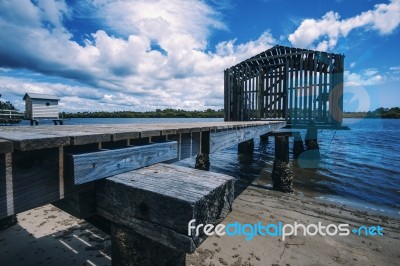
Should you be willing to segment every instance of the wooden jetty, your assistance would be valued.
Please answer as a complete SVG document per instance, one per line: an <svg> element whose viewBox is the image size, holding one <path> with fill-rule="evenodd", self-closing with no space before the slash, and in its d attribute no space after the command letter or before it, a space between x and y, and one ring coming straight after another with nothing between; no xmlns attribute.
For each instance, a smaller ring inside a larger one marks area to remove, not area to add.
<svg viewBox="0 0 400 266"><path fill-rule="evenodd" d="M0 219L49 203L53 203L75 216L82 218L96 215L111 222L113 265L125 265L130 261L136 265L184 265L184 254L192 252L207 236L187 237L187 223L194 218L197 224L216 223L221 221L229 211L233 198L233 179L225 175L175 166L168 163L203 154L207 155L279 129L287 125L285 121L248 121L241 122L185 123L163 124L137 124L61 126L9 127L0 128Z"/></svg>

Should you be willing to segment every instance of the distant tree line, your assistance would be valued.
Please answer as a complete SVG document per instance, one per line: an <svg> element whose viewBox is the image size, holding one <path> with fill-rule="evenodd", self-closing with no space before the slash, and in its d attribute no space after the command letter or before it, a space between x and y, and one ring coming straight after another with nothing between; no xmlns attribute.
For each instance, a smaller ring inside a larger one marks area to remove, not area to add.
<svg viewBox="0 0 400 266"><path fill-rule="evenodd" d="M85 112L69 113L63 112L59 114L63 118L224 118L224 113L223 109L215 110L209 109L202 111L187 111L179 109L173 109L169 108L163 110L159 109L152 111L141 112L129 111L124 111L104 112L105 111L98 112Z"/></svg>
<svg viewBox="0 0 400 266"><path fill-rule="evenodd" d="M385 108L381 107L373 111L363 112L344 112L343 117L348 118L400 118L400 107L389 108Z"/></svg>
<svg viewBox="0 0 400 266"><path fill-rule="evenodd" d="M4 101L0 101L0 110L16 110L16 109L12 104L12 103L8 101L2 102Z"/></svg>

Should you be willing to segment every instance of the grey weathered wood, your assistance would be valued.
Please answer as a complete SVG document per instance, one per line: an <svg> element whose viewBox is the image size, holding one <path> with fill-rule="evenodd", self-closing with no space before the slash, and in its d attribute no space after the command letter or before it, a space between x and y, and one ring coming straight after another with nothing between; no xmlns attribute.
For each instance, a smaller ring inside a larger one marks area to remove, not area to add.
<svg viewBox="0 0 400 266"><path fill-rule="evenodd" d="M15 213L17 213L43 205L59 199L59 155L57 147L50 149L44 149L37 151L22 152L18 151L13 153L13 174L13 189Z"/></svg>
<svg viewBox="0 0 400 266"><path fill-rule="evenodd" d="M233 107L228 114L233 114L230 120L258 120L264 118L284 118L288 124L294 125L315 120L318 114L324 112L324 119L320 119L322 114L318 116L318 122L340 128L342 120L341 112L343 103L341 98L343 78L343 55L323 53L316 51L279 46L275 46L226 70L224 79L226 83L237 77L240 86L234 88L225 84L225 96L233 95L233 99L224 96L225 106ZM259 108L260 100L258 88L261 82L266 85L264 96L266 97L265 110ZM323 93L331 96L329 105L318 96L318 89L326 89ZM267 74L261 79L263 69Z"/></svg>
<svg viewBox="0 0 400 266"><path fill-rule="evenodd" d="M83 219L92 216L96 214L96 194L94 188L92 190L74 193L69 195L65 198L54 202L52 204L66 212L78 218Z"/></svg>
<svg viewBox="0 0 400 266"><path fill-rule="evenodd" d="M97 185L97 213L102 216L118 224L133 228L135 232L168 247L186 252L193 252L198 245L207 237L202 234L196 236L194 230L191 232L192 236L188 236L188 223L193 219L197 220L194 224L215 224L220 223L230 210L233 200L234 179L230 176L187 168L173 165L157 164L148 167L125 173L99 181Z"/></svg>
<svg viewBox="0 0 400 266"><path fill-rule="evenodd" d="M269 125L257 127L247 127L238 129L234 131L230 131L210 132L210 153L216 152L225 148L233 146L245 141L264 134L276 129L283 127L287 123L282 121L283 122L276 122Z"/></svg>
<svg viewBox="0 0 400 266"><path fill-rule="evenodd" d="M167 247L140 234L137 233L133 230L125 226L113 223L111 226L111 242L112 264L114 266L133 266L137 265L144 266L168 265L175 266L185 266L186 254L185 252Z"/></svg>
<svg viewBox="0 0 400 266"><path fill-rule="evenodd" d="M58 147L64 145L69 145L69 137L60 137L55 135L47 134L37 133L32 130L32 132L19 132L17 128L14 130L1 130L0 135L2 139L9 140L13 142L14 149L25 151L40 149Z"/></svg>
<svg viewBox="0 0 400 266"><path fill-rule="evenodd" d="M77 154L73 154L67 155L72 157L72 165L68 167L73 167L73 173L76 185L104 178L150 165L161 162L177 158L177 142L173 142L157 143L141 146L135 146L121 149L111 150L104 150L96 152Z"/></svg>
<svg viewBox="0 0 400 266"><path fill-rule="evenodd" d="M0 154L0 219L8 216L7 211L7 196L6 177L6 165L5 156L4 154Z"/></svg>
<svg viewBox="0 0 400 266"><path fill-rule="evenodd" d="M6 161L4 153L0 159L0 216L4 216L10 213L16 213L56 201L63 197L67 198L79 193L88 192L94 189L94 183L76 185L73 173L66 165L73 164L64 153L85 153L98 151L98 147L114 149L130 144L141 145L144 140L148 144L150 137L156 140L153 136L139 139L141 132L152 131L161 132L162 136L156 137L157 141L170 136L179 144L179 152L182 156L178 159L188 158L200 152L207 154L225 147L236 144L244 138L241 134L252 127L264 127L270 125L272 129L283 127L285 123L277 121L232 121L234 122L179 123L131 125L127 124L121 125L85 125L79 126L65 125L61 126L5 127L0 127L1 151L8 155ZM217 144L214 137L214 150L210 150L210 133L225 132L228 141L224 140ZM243 133L246 138L252 136ZM7 186L9 192L11 196L7 196ZM239 81L235 80L232 86ZM236 142L230 143L233 138ZM177 132L171 136L172 132Z"/></svg>
<svg viewBox="0 0 400 266"><path fill-rule="evenodd" d="M0 139L0 154L8 153L13 151L13 143L10 141Z"/></svg>
<svg viewBox="0 0 400 266"><path fill-rule="evenodd" d="M283 136L296 137L300 136L300 131L298 131L287 129L280 129L282 130L277 130L269 132L267 135L270 136Z"/></svg>

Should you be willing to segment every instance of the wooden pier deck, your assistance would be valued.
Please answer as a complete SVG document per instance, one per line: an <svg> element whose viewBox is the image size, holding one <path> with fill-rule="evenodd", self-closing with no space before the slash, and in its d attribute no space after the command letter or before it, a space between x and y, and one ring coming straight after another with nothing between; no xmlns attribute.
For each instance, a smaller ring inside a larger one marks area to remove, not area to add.
<svg viewBox="0 0 400 266"><path fill-rule="evenodd" d="M234 179L230 176L167 164L193 156L209 165L208 154L239 144L243 145L254 138L286 126L284 121L259 121L251 122L179 123L169 124L136 124L61 126L9 127L0 128L0 219L7 221L18 213L50 203L79 218L97 217L111 228L113 265L125 265L129 262L139 265L185 265L185 253L191 253L204 241L207 235L186 235L188 222L194 225L217 224L224 219L231 208L234 195Z"/></svg>
<svg viewBox="0 0 400 266"><path fill-rule="evenodd" d="M201 153L212 153L283 127L287 124L282 121L251 121L244 122L177 123L141 124L79 125L45 126L26 127L24 126L6 127L0 127L0 218L5 217L77 194L94 189L95 184L94 180L83 180L85 175L90 175L92 171L103 172L101 167L128 168L110 172L114 174L165 161L176 161L191 157ZM85 158L79 161L83 154L96 156L106 151L123 152L132 147L146 147L133 154L136 166L122 164L116 154L110 153L108 161L93 162L90 158L86 160L90 167L82 170L82 162L85 163ZM151 143L165 143L161 148L152 150ZM163 152L163 148L171 150L177 154L171 157L171 151Z"/></svg>

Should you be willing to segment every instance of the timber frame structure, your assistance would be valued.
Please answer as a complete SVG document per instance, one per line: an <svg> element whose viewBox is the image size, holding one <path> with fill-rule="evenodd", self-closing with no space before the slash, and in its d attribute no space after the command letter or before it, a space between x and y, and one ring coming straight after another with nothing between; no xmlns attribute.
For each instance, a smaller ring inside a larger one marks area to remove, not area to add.
<svg viewBox="0 0 400 266"><path fill-rule="evenodd" d="M342 124L344 55L282 46L277 45L234 66L224 71L224 99L225 121L238 121L261 120L281 119L286 121L289 127L304 127L311 122L320 128L341 128Z"/></svg>

